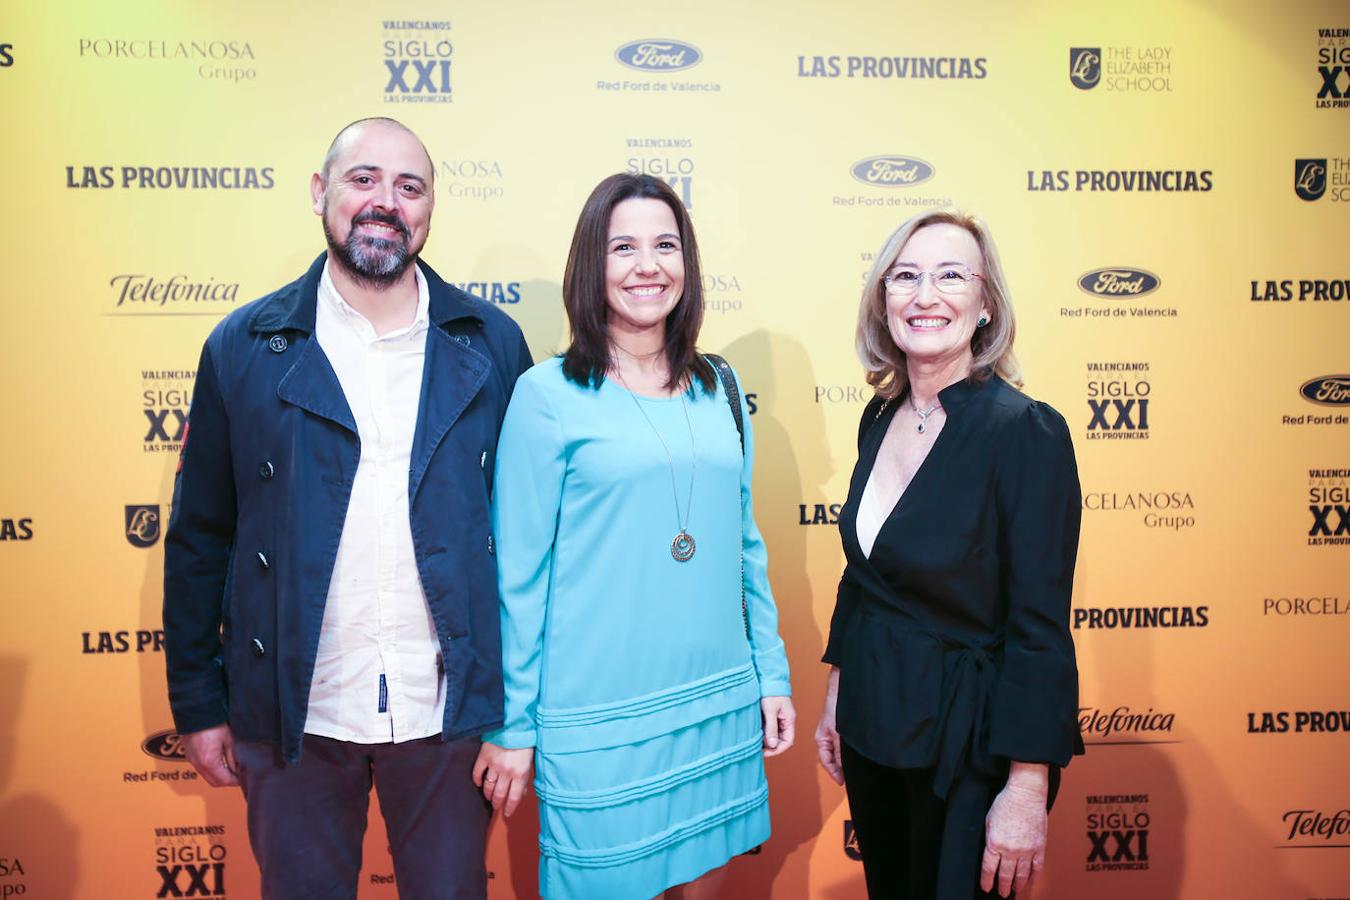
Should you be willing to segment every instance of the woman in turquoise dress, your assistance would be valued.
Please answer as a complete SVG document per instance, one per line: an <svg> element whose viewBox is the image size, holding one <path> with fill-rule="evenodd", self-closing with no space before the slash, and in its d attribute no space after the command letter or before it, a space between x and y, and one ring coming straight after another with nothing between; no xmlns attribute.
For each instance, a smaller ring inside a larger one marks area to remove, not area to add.
<svg viewBox="0 0 1350 900"><path fill-rule="evenodd" d="M565 274L564 298L573 337L567 352L527 371L517 383L499 439L492 514L501 592L506 704L504 727L486 735L474 778L494 805L510 814L524 792L533 762L540 810L540 892L547 898L715 897L726 862L769 838L769 816L763 758L787 750L795 733L787 664L767 577L765 547L753 518L750 495L753 441L747 412L728 366L744 432L742 437L719 372L694 349L704 311L697 248L690 219L676 195L659 179L628 174L609 177L593 191L578 221Z"/></svg>

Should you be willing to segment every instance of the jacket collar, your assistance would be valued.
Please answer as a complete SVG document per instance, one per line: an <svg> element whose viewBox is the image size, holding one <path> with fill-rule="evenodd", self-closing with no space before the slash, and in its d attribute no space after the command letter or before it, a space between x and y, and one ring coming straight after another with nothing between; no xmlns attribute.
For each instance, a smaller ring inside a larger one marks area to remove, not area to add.
<svg viewBox="0 0 1350 900"><path fill-rule="evenodd" d="M950 410L954 408L959 408L978 395L997 377L991 370L987 369L954 383L941 390L938 395L939 401L944 409Z"/></svg>
<svg viewBox="0 0 1350 900"><path fill-rule="evenodd" d="M327 252L321 253L303 276L275 292L264 300L250 318L249 327L253 333L271 333L285 331L299 331L312 335L315 327L318 287L327 256ZM416 262L427 281L429 296L428 314L431 323L439 327L458 319L468 318L483 322L483 315L469 295L447 283L419 258Z"/></svg>

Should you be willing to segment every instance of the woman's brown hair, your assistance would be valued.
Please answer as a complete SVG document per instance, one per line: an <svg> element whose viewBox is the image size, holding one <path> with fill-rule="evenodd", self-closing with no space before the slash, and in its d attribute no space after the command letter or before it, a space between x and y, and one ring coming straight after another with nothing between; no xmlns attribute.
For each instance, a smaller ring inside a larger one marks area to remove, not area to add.
<svg viewBox="0 0 1350 900"><path fill-rule="evenodd" d="M697 352L696 345L705 309L699 255L692 223L679 197L663 180L647 175L619 173L602 180L588 197L576 224L563 280L563 298L572 338L563 356L563 374L575 383L594 388L599 388L613 362L607 325L609 312L606 296L606 259L610 221L614 208L628 199L643 198L660 200L670 208L678 226L685 274L683 294L666 318L666 344L664 350L669 372L667 389L673 390L683 383L698 381L707 393L714 392L716 376L712 368Z"/></svg>

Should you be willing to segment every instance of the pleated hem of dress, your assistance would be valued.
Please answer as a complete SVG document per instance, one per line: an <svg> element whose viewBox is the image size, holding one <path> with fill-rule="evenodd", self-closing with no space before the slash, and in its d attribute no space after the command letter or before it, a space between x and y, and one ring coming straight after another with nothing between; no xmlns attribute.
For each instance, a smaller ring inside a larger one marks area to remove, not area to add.
<svg viewBox="0 0 1350 900"><path fill-rule="evenodd" d="M753 664L748 663L692 682L626 700L584 707L540 709L536 713L538 751L548 753L582 752L634 743L674 731L759 701L759 686Z"/></svg>
<svg viewBox="0 0 1350 900"><path fill-rule="evenodd" d="M764 843L770 835L766 785L753 792L642 840L614 847L585 850L566 848L541 839L540 882L541 894L549 900L576 898L580 900L648 900L672 886L687 883ZM676 851L664 854L660 852L679 845Z"/></svg>

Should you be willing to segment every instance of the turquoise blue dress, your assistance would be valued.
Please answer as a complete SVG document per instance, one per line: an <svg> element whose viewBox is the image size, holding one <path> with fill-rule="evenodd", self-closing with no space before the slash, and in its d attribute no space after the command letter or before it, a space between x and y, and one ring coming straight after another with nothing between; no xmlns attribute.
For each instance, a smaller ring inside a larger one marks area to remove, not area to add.
<svg viewBox="0 0 1350 900"><path fill-rule="evenodd" d="M709 395L697 388L680 399L636 398L652 423L645 422L630 393L612 379L593 390L566 380L558 357L534 366L517 381L499 440L493 507L502 608L506 705L505 727L483 738L508 748L534 747L541 828L540 891L547 898L651 898L672 885L688 882L765 841L770 833L759 698L789 695L788 668L767 577L765 547L754 521L750 497L753 441L745 405L745 454L724 392ZM670 463L652 427L659 430L674 458L680 506L688 504L691 470L695 478L687 529L697 542L693 559L679 563L669 550L678 529ZM741 614L742 550L747 614Z"/></svg>

